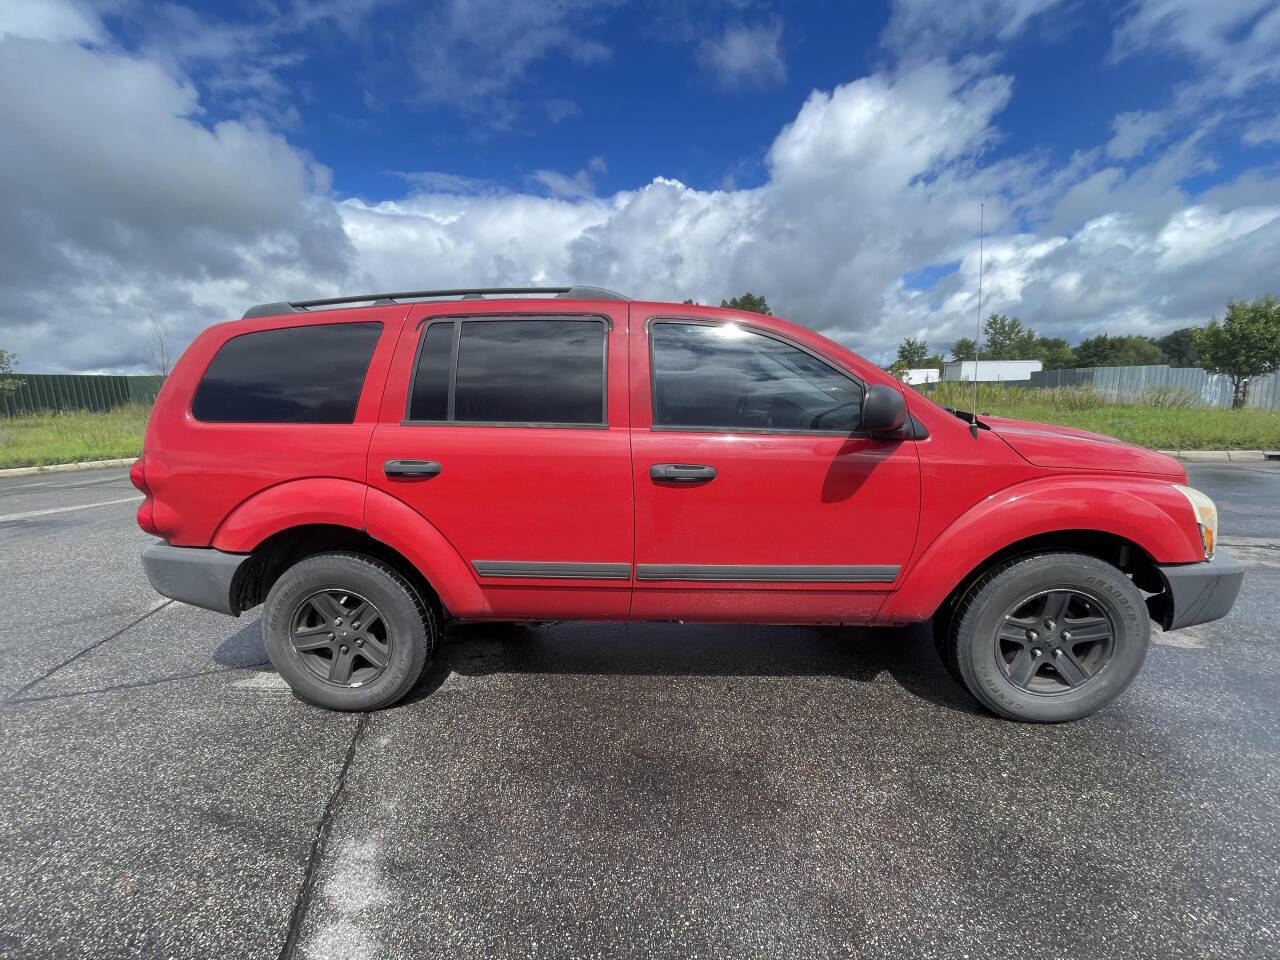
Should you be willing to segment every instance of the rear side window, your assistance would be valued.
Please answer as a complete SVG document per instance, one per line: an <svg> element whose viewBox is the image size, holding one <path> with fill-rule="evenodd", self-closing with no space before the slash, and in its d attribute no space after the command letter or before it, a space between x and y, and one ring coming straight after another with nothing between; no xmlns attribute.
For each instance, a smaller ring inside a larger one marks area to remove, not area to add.
<svg viewBox="0 0 1280 960"><path fill-rule="evenodd" d="M654 427L764 432L853 432L860 422L863 385L812 354L788 343L732 324L695 324L659 321L650 327Z"/></svg>
<svg viewBox="0 0 1280 960"><path fill-rule="evenodd" d="M265 423L352 423L373 352L382 329L382 323L367 322L290 327L244 334L228 340L217 352L196 390L191 410L196 419L207 422Z"/></svg>
<svg viewBox="0 0 1280 960"><path fill-rule="evenodd" d="M593 318L548 317L520 319L437 320L429 324L422 338L408 415L411 421L473 423L477 424L600 425L606 424L605 373L607 327L603 320Z"/></svg>

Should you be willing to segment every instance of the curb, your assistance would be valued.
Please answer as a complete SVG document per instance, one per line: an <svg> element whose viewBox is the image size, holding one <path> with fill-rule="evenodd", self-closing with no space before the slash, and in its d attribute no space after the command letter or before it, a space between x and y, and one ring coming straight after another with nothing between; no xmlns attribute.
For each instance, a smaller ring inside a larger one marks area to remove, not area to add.
<svg viewBox="0 0 1280 960"><path fill-rule="evenodd" d="M80 471L99 468L131 466L138 457L125 458L96 461L88 461L48 465L0 469L0 477L23 476L36 474Z"/></svg>
<svg viewBox="0 0 1280 960"><path fill-rule="evenodd" d="M1280 451L1246 450L1189 450L1185 451L1161 450L1160 452L1190 462L1230 462L1280 460Z"/></svg>

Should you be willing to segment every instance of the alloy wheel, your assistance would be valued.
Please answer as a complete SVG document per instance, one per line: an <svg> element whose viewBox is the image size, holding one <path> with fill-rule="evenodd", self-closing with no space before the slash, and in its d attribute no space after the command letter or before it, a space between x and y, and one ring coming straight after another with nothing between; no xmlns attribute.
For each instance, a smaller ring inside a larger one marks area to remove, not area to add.
<svg viewBox="0 0 1280 960"><path fill-rule="evenodd" d="M290 640L301 661L322 680L342 687L360 687L374 680L383 673L391 659L392 637L386 621L379 610L365 598L344 589L327 589L309 595L299 602L290 621Z"/></svg>
<svg viewBox="0 0 1280 960"><path fill-rule="evenodd" d="M1111 661L1116 648L1116 630L1113 622L1103 605L1090 595L1079 590L1062 588L1037 593L1018 602L1005 614L996 630L995 638L997 662L1006 678L1019 689L1038 695L1054 695L1077 690L1097 677Z"/></svg>

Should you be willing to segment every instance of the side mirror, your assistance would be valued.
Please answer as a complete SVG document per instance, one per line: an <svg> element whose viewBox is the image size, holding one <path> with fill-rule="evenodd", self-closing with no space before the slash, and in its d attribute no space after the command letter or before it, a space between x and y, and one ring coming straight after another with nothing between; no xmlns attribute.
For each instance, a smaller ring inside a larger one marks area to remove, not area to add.
<svg viewBox="0 0 1280 960"><path fill-rule="evenodd" d="M862 406L861 429L873 437L901 432L906 421L907 412L904 398L898 390L884 385L873 385L868 390Z"/></svg>

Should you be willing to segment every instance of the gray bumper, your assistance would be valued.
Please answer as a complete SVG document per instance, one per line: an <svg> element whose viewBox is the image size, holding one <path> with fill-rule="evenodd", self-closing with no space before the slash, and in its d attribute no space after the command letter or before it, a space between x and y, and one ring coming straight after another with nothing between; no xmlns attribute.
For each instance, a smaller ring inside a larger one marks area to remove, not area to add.
<svg viewBox="0 0 1280 960"><path fill-rule="evenodd" d="M1240 590L1244 574L1244 564L1219 550L1213 559L1205 562L1173 565L1163 565L1158 568L1166 583L1168 599L1162 620L1166 631L1221 619L1229 612Z"/></svg>
<svg viewBox="0 0 1280 960"><path fill-rule="evenodd" d="M163 596L195 606L235 616L239 615L240 611L232 596L233 581L242 564L248 559L248 555L227 553L209 548L176 547L162 542L155 542L145 548L142 557L145 572L154 589Z"/></svg>

